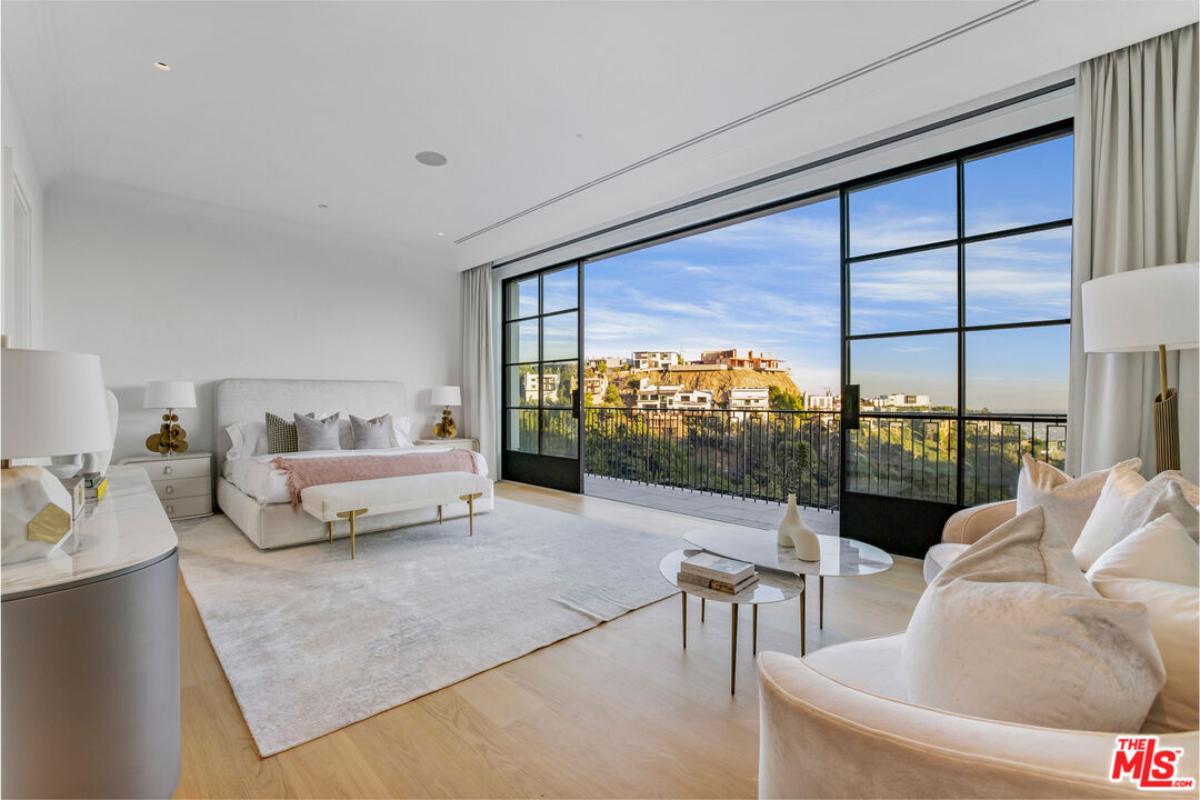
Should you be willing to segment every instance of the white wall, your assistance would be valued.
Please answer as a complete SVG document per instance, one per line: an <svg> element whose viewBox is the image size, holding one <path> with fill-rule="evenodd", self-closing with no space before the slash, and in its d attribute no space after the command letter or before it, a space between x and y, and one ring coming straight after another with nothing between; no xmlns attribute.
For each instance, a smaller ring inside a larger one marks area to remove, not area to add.
<svg viewBox="0 0 1200 800"><path fill-rule="evenodd" d="M415 433L429 434L435 413L428 403L432 385L459 382L459 276L417 255L399 258L321 239L317 234L219 207L88 181L57 181L46 194L45 267L45 343L49 349L99 353L107 383L122 404L115 457L144 452L144 439L158 428L160 412L141 409L143 386L150 379L189 379L197 382L198 408L180 414L194 449L213 449L214 381L231 377L403 380L408 386Z"/></svg>
<svg viewBox="0 0 1200 800"><path fill-rule="evenodd" d="M3 173L0 177L0 192L3 196L3 217L0 223L2 234L3 283L0 287L0 330L9 335L11 347L37 347L42 341L43 307L43 186L40 174L31 154L21 112L10 89L7 68L0 70L0 145L3 149ZM12 181L14 176L21 186L31 211L30 269L27 281L19 281L22 290L19 297L12 296L14 289L12 226ZM7 315L14 303L23 305L28 311L28 320L14 329L14 320Z"/></svg>

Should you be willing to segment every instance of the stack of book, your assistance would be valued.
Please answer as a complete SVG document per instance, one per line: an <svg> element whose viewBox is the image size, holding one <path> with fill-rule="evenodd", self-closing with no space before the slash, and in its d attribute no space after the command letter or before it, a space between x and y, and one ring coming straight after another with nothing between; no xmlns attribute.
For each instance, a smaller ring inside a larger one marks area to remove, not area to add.
<svg viewBox="0 0 1200 800"><path fill-rule="evenodd" d="M759 580L753 564L708 553L702 552L685 559L681 564L677 578L681 588L695 587L704 588L735 594L755 584Z"/></svg>

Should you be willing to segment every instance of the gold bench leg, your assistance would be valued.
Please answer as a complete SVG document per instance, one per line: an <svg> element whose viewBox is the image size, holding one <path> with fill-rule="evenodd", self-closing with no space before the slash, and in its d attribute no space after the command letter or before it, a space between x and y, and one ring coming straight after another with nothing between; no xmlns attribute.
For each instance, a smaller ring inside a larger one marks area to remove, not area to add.
<svg viewBox="0 0 1200 800"><path fill-rule="evenodd" d="M443 509L443 505L439 504L437 508L438 514L438 520L439 524L442 524L444 520Z"/></svg>
<svg viewBox="0 0 1200 800"><path fill-rule="evenodd" d="M467 501L469 512L469 535L473 537L474 527L474 518L475 514L474 509L474 501L478 498L482 496L482 493L474 493L466 495L460 496L460 500Z"/></svg>
<svg viewBox="0 0 1200 800"><path fill-rule="evenodd" d="M328 521L327 525L328 543L333 544L333 525L332 521Z"/></svg>
<svg viewBox="0 0 1200 800"><path fill-rule="evenodd" d="M357 517L367 513L369 509L363 508L337 513L338 518L348 519L351 544L351 551L352 559L356 559L356 521Z"/></svg>

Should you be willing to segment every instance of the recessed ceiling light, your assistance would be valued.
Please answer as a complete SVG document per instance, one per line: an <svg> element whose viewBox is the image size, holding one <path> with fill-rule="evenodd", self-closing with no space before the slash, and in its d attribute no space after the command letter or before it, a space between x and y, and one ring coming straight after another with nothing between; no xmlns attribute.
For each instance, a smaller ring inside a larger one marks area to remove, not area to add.
<svg viewBox="0 0 1200 800"><path fill-rule="evenodd" d="M433 151L420 151L415 156L416 160L421 164L435 167L445 165L448 160L443 154Z"/></svg>
<svg viewBox="0 0 1200 800"><path fill-rule="evenodd" d="M446 233L442 232L437 232L437 236L442 237L444 237Z"/></svg>
<svg viewBox="0 0 1200 800"><path fill-rule="evenodd" d="M159 71L168 72L171 70L171 65L167 63L162 61L156 61L153 66Z"/></svg>
<svg viewBox="0 0 1200 800"><path fill-rule="evenodd" d="M316 206L320 209L327 209L328 205L324 203L320 203Z"/></svg>

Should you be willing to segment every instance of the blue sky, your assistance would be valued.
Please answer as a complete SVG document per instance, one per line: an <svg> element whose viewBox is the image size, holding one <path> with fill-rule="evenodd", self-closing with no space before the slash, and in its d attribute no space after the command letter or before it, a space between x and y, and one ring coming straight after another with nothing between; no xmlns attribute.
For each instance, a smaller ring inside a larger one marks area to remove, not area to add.
<svg viewBox="0 0 1200 800"><path fill-rule="evenodd" d="M624 355L635 349L681 350L691 358L706 349L736 348L764 350L784 359L799 387L812 392L839 384L839 212L836 197L586 265L585 355ZM967 246L966 268L968 324L988 324L1069 317L1070 230L1057 230L987 241ZM1071 216L1071 137L1065 137L969 162L964 174L967 233L974 235ZM970 334L967 344L967 407L1009 411L1061 411L1066 405L1067 343L1065 327ZM851 266L851 332L858 333L902 331L953 325L956 317L956 252L951 248L857 263ZM956 227L955 176L952 167L865 189L850 195L851 255L862 255L954 237ZM916 336L854 343L851 376L866 396L901 391L932 395L935 404L955 402L955 343L953 336Z"/></svg>

